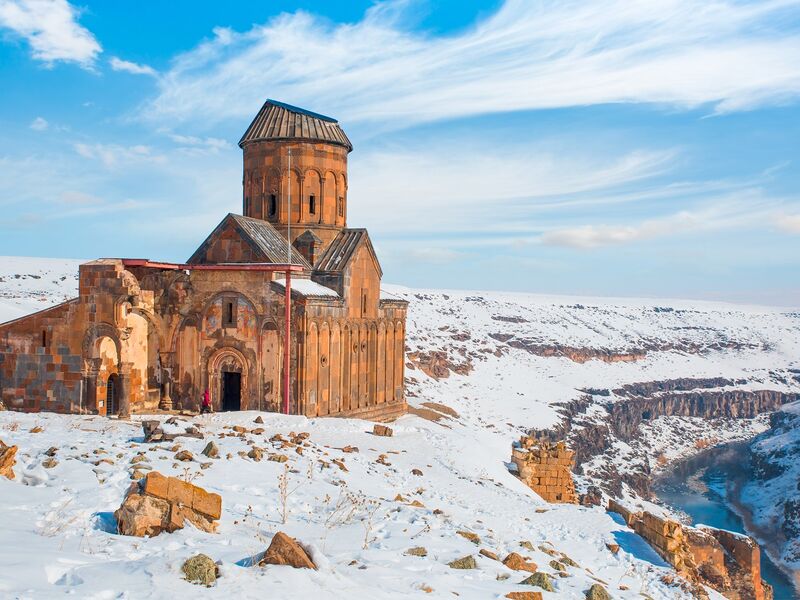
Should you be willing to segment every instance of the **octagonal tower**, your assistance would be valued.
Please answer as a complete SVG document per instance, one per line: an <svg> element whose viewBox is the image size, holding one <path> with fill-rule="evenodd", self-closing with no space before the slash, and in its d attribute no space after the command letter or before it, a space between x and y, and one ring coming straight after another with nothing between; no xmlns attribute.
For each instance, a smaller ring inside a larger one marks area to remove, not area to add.
<svg viewBox="0 0 800 600"><path fill-rule="evenodd" d="M347 207L347 160L352 144L335 119L273 100L267 100L240 140L239 145L243 150L243 214L249 217L266 220L286 237L289 230L292 243L308 230L321 240L321 252L346 225Z"/></svg>

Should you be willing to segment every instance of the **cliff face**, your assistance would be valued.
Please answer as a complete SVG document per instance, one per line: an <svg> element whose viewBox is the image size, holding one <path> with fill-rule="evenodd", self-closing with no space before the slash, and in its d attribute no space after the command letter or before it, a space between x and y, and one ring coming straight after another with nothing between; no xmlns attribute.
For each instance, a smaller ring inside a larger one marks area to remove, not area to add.
<svg viewBox="0 0 800 600"><path fill-rule="evenodd" d="M699 417L706 419L724 418L731 419L751 419L761 414L778 410L784 404L798 399L799 395L770 390L751 391L747 390L733 390L729 391L695 391L675 393L668 392L659 394L655 397L645 397L608 404L609 421L615 433L622 439L628 440L638 435L642 423L663 416Z"/></svg>
<svg viewBox="0 0 800 600"><path fill-rule="evenodd" d="M774 390L717 389L742 385L745 381L720 378L682 378L678 379L628 384L612 391L595 389L561 407L562 422L549 430L534 432L535 437L552 441L565 439L575 452L576 472L591 475L592 483L613 494L621 495L623 482L645 497L650 495L650 479L653 466L646 452L647 439L642 439L642 429L660 417L684 417L711 420L748 420L778 410L782 405L800 399L800 395ZM619 442L643 451L640 455L628 461L624 470L617 468L614 460L603 460Z"/></svg>
<svg viewBox="0 0 800 600"><path fill-rule="evenodd" d="M753 468L753 479L744 486L740 493L739 500L750 512L754 526L768 533L764 538L769 538L771 553L780 557L780 561L791 568L800 570L800 401L785 406L770 417L770 430L755 438L750 445L751 461Z"/></svg>

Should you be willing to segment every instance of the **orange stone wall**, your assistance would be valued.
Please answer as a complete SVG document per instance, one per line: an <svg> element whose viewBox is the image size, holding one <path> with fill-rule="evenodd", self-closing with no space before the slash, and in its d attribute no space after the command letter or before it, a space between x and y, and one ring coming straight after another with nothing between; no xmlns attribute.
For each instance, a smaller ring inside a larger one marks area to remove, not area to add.
<svg viewBox="0 0 800 600"><path fill-rule="evenodd" d="M574 452L567 449L562 441L554 445L524 435L512 450L512 461L517 467L520 479L547 502L568 503L578 503L571 471L574 464Z"/></svg>
<svg viewBox="0 0 800 600"><path fill-rule="evenodd" d="M262 141L245 144L244 149L243 196L243 215L266 220L286 236L289 218L287 206L291 186L291 241L310 228L323 242L323 249L334 238L340 229L346 227L347 205L347 149L338 145L323 143L276 141ZM269 215L270 195L275 195L277 202L275 215ZM315 199L315 213L311 213L309 199L313 195ZM291 149L291 175L289 175L289 153Z"/></svg>

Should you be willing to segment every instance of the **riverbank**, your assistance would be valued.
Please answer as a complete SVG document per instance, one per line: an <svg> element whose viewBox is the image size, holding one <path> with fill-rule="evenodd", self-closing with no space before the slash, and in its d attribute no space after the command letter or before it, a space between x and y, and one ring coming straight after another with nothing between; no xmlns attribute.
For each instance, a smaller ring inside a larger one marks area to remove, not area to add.
<svg viewBox="0 0 800 600"><path fill-rule="evenodd" d="M787 573L772 560L770 554L774 555L779 545L774 537L776 533L755 529L745 507L738 502L738 491L749 478L751 470L746 441L711 448L691 458L677 462L667 471L656 478L653 485L653 490L661 501L684 514L695 524L702 524L739 533L745 533L758 539L762 546L761 561L762 577L775 589L775 600L800 599L800 591L792 584L797 574Z"/></svg>

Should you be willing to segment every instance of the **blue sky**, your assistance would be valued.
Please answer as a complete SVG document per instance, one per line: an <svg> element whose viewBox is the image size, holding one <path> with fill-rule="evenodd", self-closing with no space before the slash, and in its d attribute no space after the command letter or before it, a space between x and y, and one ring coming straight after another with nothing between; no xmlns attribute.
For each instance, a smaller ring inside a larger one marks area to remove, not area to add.
<svg viewBox="0 0 800 600"><path fill-rule="evenodd" d="M663 0L503 1L407 0L383 2L68 2L64 0L0 0L0 255L77 257L128 256L184 261L225 213L241 211L241 152L235 144L266 97L275 98L338 118L356 147L350 156L349 225L369 227L389 282L420 286L600 295L701 298L800 306L800 0Z"/></svg>

